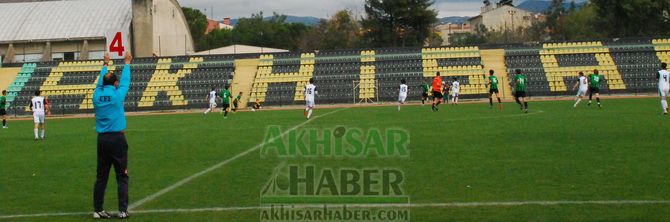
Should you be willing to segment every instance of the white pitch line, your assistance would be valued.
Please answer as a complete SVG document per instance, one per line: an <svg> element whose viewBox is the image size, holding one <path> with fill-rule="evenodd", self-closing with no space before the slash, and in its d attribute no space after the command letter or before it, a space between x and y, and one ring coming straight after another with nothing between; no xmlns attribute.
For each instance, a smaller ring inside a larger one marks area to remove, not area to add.
<svg viewBox="0 0 670 222"><path fill-rule="evenodd" d="M600 200L586 201L564 200L559 200L557 201L534 201L486 202L459 202L437 203L392 203L386 204L382 203L378 204L330 204L335 206L340 205L345 205L349 207L359 207L378 208L385 207L398 208L402 207L419 208L446 208L450 207L454 208L463 207L515 206L534 205L544 206L561 205L640 205L663 204L670 204L670 200ZM174 209L165 209L143 210L132 212L135 213L150 213L173 212L186 212L229 211L255 210L260 209L270 209L270 206L252 206L248 207L216 207L208 208ZM324 204L296 204L295 208L301 209L310 208L323 208Z"/></svg>
<svg viewBox="0 0 670 222"><path fill-rule="evenodd" d="M457 202L435 203L419 203L397 204L347 204L348 207L389 207L398 208L402 207L417 208L456 208L479 207L524 206L545 206L568 205L670 205L670 200L559 200L555 201L505 201L483 202ZM133 214L173 213L186 213L209 212L242 211L251 210L268 209L268 206L251 206L247 207L221 207L199 208L165 209L156 209L129 211ZM0 219L28 218L33 217L70 216L79 216L92 214L92 212L71 212L67 213L51 213L29 214L5 215L0 215ZM322 208L324 204L311 204L309 205L299 205L294 208Z"/></svg>
<svg viewBox="0 0 670 222"><path fill-rule="evenodd" d="M165 194L201 176L228 164L229 163L248 154L257 150L265 144L263 141L262 143L250 148L243 152L203 170L185 178L157 192L135 202L129 205L129 210L136 208ZM308 123L314 120L340 111L349 108L345 108L341 109L338 109L309 119L285 131L278 136L269 140L272 141L283 136L289 132L307 124Z"/></svg>
<svg viewBox="0 0 670 222"><path fill-rule="evenodd" d="M559 200L555 201L524 201L480 202L462 202L440 203L425 203L409 204L413 207L425 208L428 207L475 207L498 206L513 206L536 205L544 206L559 205L643 205L666 204L670 204L670 200Z"/></svg>
<svg viewBox="0 0 670 222"><path fill-rule="evenodd" d="M71 212L67 213L48 213L28 214L6 215L4 215L0 216L0 219L8 219L21 218L40 217L45 217L64 216L76 216L90 214L92 215L93 212Z"/></svg>

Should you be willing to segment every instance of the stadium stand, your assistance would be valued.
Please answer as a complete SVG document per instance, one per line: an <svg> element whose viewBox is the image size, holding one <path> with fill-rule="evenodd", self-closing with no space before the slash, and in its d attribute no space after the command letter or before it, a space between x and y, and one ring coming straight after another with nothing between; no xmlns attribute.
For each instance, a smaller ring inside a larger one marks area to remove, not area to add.
<svg viewBox="0 0 670 222"><path fill-rule="evenodd" d="M276 105L291 104L296 100L304 100L303 96L296 88L304 87L312 76L314 69L315 57L314 53L306 53L298 54L288 53L290 54L261 55L258 70L254 82L251 94L251 101L259 100L267 105Z"/></svg>
<svg viewBox="0 0 670 222"><path fill-rule="evenodd" d="M506 81L511 80L515 69L521 69L528 79L528 91L531 96L552 96L573 95L571 88L579 71L589 74L596 68L607 78L601 87L603 93L650 93L656 90L655 72L659 67L660 61L670 61L670 39L654 39L644 42L626 44L619 42L577 42L545 43L536 47L515 47L504 50L504 56L493 62L482 59L492 51L472 47L408 48L289 52L248 55L209 55L151 58L136 58L133 63L132 85L126 100L126 110L135 111L204 108L207 104L204 98L212 87L219 89L234 82L234 72L241 67L236 67L237 61L255 61L249 76L243 78L248 82L243 103L250 103L260 99L265 105L294 105L303 103L302 90L310 78L314 78L319 92L317 104L339 103L380 102L396 101L399 81L405 79L410 87L408 99L415 100L420 98L420 84L431 80L438 71L449 84L455 76L461 83L461 94L463 98L485 98L487 94L486 87L486 70L491 69L498 70ZM27 114L27 105L35 90L42 90L52 104L52 114L92 113L91 98L102 63L99 59L90 61L7 64L12 67L21 67L19 73L8 89L9 113L19 115ZM497 49L496 53L502 55L503 50ZM488 60L496 60L496 56L491 56ZM240 91L233 89L235 95Z"/></svg>
<svg viewBox="0 0 670 222"><path fill-rule="evenodd" d="M657 92L658 87L655 77L655 73L659 68L660 61L653 47L648 45L636 46L614 46L610 47L612 57L618 69L622 76L622 80L632 92Z"/></svg>
<svg viewBox="0 0 670 222"><path fill-rule="evenodd" d="M314 66L314 76L313 77L317 84L317 89L319 93L318 100L324 103L348 103L361 101L361 99L370 98L373 94L362 89L374 83L368 81L365 76L375 76L369 74L370 69L362 67L361 58L361 52L356 50L343 50L341 51L328 51L316 53L316 62ZM367 74L361 74L364 68ZM356 86L360 86L357 91Z"/></svg>
<svg viewBox="0 0 670 222"><path fill-rule="evenodd" d="M644 44L625 44L613 42L580 42L546 43L540 48L533 48L506 50L506 62L510 77L515 69L521 69L528 78L529 82L529 93L533 96L573 95L571 88L577 78L578 72L582 71L587 75L597 68L606 80L601 87L604 93L636 93L651 92L656 90L655 72L660 68L660 59L669 49L665 47L661 40L653 40L654 45Z"/></svg>
<svg viewBox="0 0 670 222"><path fill-rule="evenodd" d="M510 50L506 51L505 59L508 70L510 82L512 80L516 69L520 69L526 77L528 81L527 92L533 96L545 96L550 94L549 83L545 74L540 55L538 49L521 49L517 50Z"/></svg>
<svg viewBox="0 0 670 222"><path fill-rule="evenodd" d="M422 59L420 55L421 52L419 48L412 48L414 49L396 50L378 50L376 61L375 72L373 76L377 84L378 94L378 99L384 101L393 101L398 99L398 88L401 80L405 79L410 89L408 93L408 98L411 100L420 98L421 93L417 90L424 80L422 65Z"/></svg>
<svg viewBox="0 0 670 222"><path fill-rule="evenodd" d="M459 47L455 48L429 48L422 50L422 54L424 71L424 77L432 79L439 70L443 79L446 83L453 82L453 78L457 78L460 83L460 90L461 98L468 98L468 95L482 95L486 93L485 78L483 66L481 63L481 56L478 47Z"/></svg>
<svg viewBox="0 0 670 222"><path fill-rule="evenodd" d="M204 57L178 57L176 58L147 58L137 59L132 65L132 83L126 101L126 110L131 111L181 109L204 106L206 101L203 95L212 87L221 87L231 78L234 67L232 59L221 57L206 62ZM91 99L103 61L93 61L66 62L52 63L30 63L24 64L19 75L12 85L9 90L11 109L19 115L29 111L27 105L35 90L41 90L52 105L52 113L65 114L92 112L93 107ZM121 69L112 65L111 70Z"/></svg>
<svg viewBox="0 0 670 222"><path fill-rule="evenodd" d="M11 105L12 101L13 103L20 92L21 92L26 84L31 78L34 71L36 67L36 63L27 63L22 66L20 71L17 77L16 78L9 87L7 91L8 92L7 97L7 102Z"/></svg>

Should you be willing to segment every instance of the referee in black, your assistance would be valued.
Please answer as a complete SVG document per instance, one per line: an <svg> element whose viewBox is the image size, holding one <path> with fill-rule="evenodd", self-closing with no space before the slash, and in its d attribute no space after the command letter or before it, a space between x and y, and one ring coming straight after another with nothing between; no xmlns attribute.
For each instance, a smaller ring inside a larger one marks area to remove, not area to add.
<svg viewBox="0 0 670 222"><path fill-rule="evenodd" d="M124 60L125 62L120 78L108 70L109 60L110 62L109 54L105 52L104 59L104 65L101 71L93 97L93 103L95 110L97 138L97 173L93 197L94 209L93 218L111 218L111 216L103 209L104 197L107 183L111 167L114 166L118 188L118 195L119 211L118 218L124 219L129 217L128 210L128 182L129 180L127 166L128 156L127 158L128 146L124 133L126 126L126 121L124 111L124 103L126 95L129 89L131 80L130 65L132 58L131 53L126 53Z"/></svg>

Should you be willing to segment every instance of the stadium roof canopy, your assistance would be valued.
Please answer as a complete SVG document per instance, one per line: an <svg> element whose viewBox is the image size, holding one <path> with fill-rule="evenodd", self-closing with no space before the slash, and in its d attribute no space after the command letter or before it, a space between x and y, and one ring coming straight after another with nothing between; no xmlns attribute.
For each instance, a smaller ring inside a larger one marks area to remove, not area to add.
<svg viewBox="0 0 670 222"><path fill-rule="evenodd" d="M99 39L104 38L106 32L111 29L127 30L131 23L132 17L131 0L75 0L73 1L54 1L11 3L0 3L0 42L31 42L69 40L88 39Z"/></svg>

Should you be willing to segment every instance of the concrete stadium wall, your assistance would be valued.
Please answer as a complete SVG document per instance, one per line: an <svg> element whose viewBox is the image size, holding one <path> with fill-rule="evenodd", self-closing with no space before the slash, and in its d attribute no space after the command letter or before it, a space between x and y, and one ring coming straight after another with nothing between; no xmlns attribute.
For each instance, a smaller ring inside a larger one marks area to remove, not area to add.
<svg viewBox="0 0 670 222"><path fill-rule="evenodd" d="M149 57L154 55L153 47L153 18L152 13L153 9L153 0L132 0L132 12L133 16L132 23L132 36L133 53L138 57Z"/></svg>
<svg viewBox="0 0 670 222"><path fill-rule="evenodd" d="M193 39L192 38L185 18L182 12L181 7L176 0L153 0L153 49L154 53L160 56L190 55L194 53Z"/></svg>
<svg viewBox="0 0 670 222"><path fill-rule="evenodd" d="M24 62L24 55L34 54L45 55L45 53L62 53L69 52L82 53L84 50L84 40L74 40L72 41L65 41L49 42L50 46L47 46L47 42L35 42L17 43L13 43L14 57L13 62ZM86 51L90 52L95 51L104 51L106 43L105 40L88 40L88 48ZM7 55L9 48L9 44L0 44L0 55L6 55ZM52 58L48 57L43 57L41 61L51 61ZM99 58L91 58L95 60Z"/></svg>

